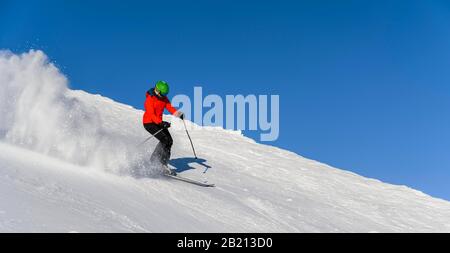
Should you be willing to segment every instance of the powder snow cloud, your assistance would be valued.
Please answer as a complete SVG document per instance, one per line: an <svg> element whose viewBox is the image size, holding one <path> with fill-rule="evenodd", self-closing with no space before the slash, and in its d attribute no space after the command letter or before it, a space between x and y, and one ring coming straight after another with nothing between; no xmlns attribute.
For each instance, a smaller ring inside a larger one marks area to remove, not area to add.
<svg viewBox="0 0 450 253"><path fill-rule="evenodd" d="M148 151L135 146L144 137L135 135L127 136L114 132L114 128L108 126L98 108L87 105L74 95L75 91L69 89L67 79L42 51L36 50L30 50L29 52L17 55L7 51L0 51L0 139L13 144L17 145L79 165L94 167L117 172L126 172L130 170L142 170L150 166L147 162ZM139 115L131 115L132 119L126 127L133 128L141 127Z"/></svg>

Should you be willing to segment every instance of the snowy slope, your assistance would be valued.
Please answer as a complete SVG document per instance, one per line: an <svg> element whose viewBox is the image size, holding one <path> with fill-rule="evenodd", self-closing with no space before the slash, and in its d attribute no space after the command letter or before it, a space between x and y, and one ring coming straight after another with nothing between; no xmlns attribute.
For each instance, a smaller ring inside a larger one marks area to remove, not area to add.
<svg viewBox="0 0 450 253"><path fill-rule="evenodd" d="M66 78L46 58L39 50L20 55L4 52L0 53L0 232L273 232L450 232L450 203L427 195L407 187L387 184L328 166L281 149L256 143L237 132L207 127L197 127L190 131L201 163L193 159L192 151L181 121L170 116L165 118L173 123L171 130L174 140L172 164L180 169L182 175L215 183L216 188L204 188L163 178L148 162L148 157L156 143L154 139L140 147L136 146L148 136L141 124L142 111L97 95L68 89Z"/></svg>

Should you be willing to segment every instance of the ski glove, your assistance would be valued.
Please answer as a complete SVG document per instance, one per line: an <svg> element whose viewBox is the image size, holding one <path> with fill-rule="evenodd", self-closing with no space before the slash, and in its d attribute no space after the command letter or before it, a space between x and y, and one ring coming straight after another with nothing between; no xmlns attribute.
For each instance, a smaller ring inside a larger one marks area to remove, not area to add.
<svg viewBox="0 0 450 253"><path fill-rule="evenodd" d="M170 128L171 124L168 122L164 121L163 120L160 124L161 127L164 128Z"/></svg>
<svg viewBox="0 0 450 253"><path fill-rule="evenodd" d="M174 115L174 116L178 117L183 120L184 118L184 113L180 111L176 111Z"/></svg>

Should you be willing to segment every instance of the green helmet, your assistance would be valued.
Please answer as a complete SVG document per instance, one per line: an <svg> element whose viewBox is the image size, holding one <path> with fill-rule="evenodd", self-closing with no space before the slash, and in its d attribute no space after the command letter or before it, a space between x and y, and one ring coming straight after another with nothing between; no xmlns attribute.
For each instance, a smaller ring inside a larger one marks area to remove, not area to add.
<svg viewBox="0 0 450 253"><path fill-rule="evenodd" d="M158 81L155 86L155 87L161 95L167 95L169 92L169 86L167 82L163 81Z"/></svg>

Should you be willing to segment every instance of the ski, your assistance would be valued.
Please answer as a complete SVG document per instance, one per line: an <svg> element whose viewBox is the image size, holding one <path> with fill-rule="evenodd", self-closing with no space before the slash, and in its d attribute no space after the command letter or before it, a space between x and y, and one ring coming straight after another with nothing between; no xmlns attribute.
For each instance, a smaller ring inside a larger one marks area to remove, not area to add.
<svg viewBox="0 0 450 253"><path fill-rule="evenodd" d="M179 176L179 175L164 174L164 175L173 179L189 183L200 186L205 187L215 187L215 185L213 184L205 183L195 180Z"/></svg>

